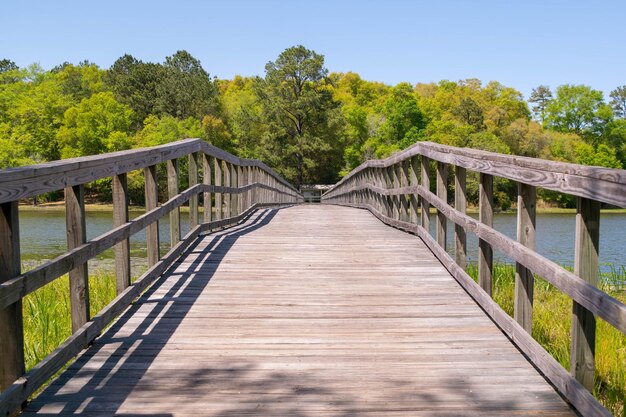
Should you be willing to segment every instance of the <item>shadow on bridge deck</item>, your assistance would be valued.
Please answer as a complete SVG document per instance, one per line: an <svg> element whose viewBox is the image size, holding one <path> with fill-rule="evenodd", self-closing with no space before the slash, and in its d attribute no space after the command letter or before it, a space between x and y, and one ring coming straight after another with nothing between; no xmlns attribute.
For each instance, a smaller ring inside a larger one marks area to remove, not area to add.
<svg viewBox="0 0 626 417"><path fill-rule="evenodd" d="M24 411L26 415L144 416L207 415L223 417L246 416L429 416L574 415L561 398L447 273L418 238L384 226L366 211L319 205L276 210L260 210L241 225L202 238Z"/></svg>

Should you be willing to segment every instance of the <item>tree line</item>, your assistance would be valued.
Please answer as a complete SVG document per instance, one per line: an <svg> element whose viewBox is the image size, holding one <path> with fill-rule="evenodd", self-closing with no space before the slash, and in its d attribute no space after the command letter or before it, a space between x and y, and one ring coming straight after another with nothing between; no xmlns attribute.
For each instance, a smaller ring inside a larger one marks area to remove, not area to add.
<svg viewBox="0 0 626 417"><path fill-rule="evenodd" d="M561 85L552 90L544 85L534 88L527 103L519 91L494 81L484 84L479 79L391 85L364 80L356 73L330 73L324 65L324 56L302 46L285 49L274 61L267 62L264 77L237 76L228 81L211 77L198 60L186 51L178 51L161 63L143 62L130 55L123 55L107 70L87 61L78 64L64 63L48 71L35 64L22 69L6 58L0 61L0 168L4 168L67 158L162 144L189 137L201 138L238 156L261 159L297 186L309 183L333 183L367 159L385 157L418 141L427 140L455 146L583 164L617 168L626 167L626 86L616 87L605 101L602 92L585 85ZM496 203L506 209L516 194L513 184L503 181L496 184ZM542 200L570 206L573 200L556 193L542 192ZM470 192L470 201L478 198Z"/></svg>

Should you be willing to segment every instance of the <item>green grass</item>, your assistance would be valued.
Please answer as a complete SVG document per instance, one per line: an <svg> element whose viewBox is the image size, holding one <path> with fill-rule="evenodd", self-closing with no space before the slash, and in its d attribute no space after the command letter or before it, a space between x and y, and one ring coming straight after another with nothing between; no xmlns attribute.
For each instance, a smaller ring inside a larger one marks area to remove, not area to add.
<svg viewBox="0 0 626 417"><path fill-rule="evenodd" d="M570 337L572 300L546 281L536 277L534 291L533 324L532 335L565 369L569 369L570 359ZM626 336L601 319L598 318L596 340L596 370L594 395L614 416L626 416ZM493 298L509 315L513 316L514 306L515 266L506 264L494 264ZM605 291L622 302L626 304L626 271L623 267L619 269L613 268L609 274L603 274L604 280L600 287ZM477 276L477 266L473 264L468 267L468 272L475 280Z"/></svg>
<svg viewBox="0 0 626 417"><path fill-rule="evenodd" d="M23 300L24 334L24 351L26 368L29 369L43 359L71 335L71 327L69 293L69 279L66 275L26 296ZM89 282L90 312L93 316L109 303L115 296L115 276L101 271L90 272Z"/></svg>

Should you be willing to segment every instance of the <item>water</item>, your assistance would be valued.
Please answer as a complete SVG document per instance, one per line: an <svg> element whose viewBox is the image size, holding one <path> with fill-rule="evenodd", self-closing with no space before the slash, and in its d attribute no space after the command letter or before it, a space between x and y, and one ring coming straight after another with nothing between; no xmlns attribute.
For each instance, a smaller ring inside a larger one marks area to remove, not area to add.
<svg viewBox="0 0 626 417"><path fill-rule="evenodd" d="M20 211L20 231L22 260L27 264L36 264L66 252L66 238L65 215L63 211L30 210L23 207ZM575 214L537 214L536 248L540 254L562 265L573 267L575 234ZM608 272L610 264L618 268L626 263L624 236L626 229L626 213L602 213L600 225L600 260L603 271ZM93 212L87 211L87 232L88 240L108 231L112 228L112 213L101 211ZM145 232L143 231L131 237L131 254L134 266L145 265L146 251ZM496 214L494 220L494 228L515 240L516 234L516 214ZM169 223L167 215L160 222L161 250L163 254L169 247ZM478 239L472 234L468 234L468 257L470 262L476 262L478 249ZM448 222L448 249L453 250L454 228L453 222ZM189 229L188 213L181 213L181 231L183 236ZM99 256L96 261L103 263L112 262L113 253L110 249ZM496 251L493 256L497 261L512 262ZM434 236L435 218L431 216L431 232ZM132 211L131 218L141 215L142 211Z"/></svg>
<svg viewBox="0 0 626 417"><path fill-rule="evenodd" d="M536 230L536 251L545 257L561 265L574 268L575 222L575 214L541 214L537 215ZM609 213L601 213L600 230L600 246L599 251L601 268L602 272L609 272L612 267L619 268L626 263L626 245L624 241L624 234L626 230L626 213ZM494 214L494 228L512 239L516 240L516 213ZM467 239L468 262L476 262L478 255L478 237L468 232ZM454 224L448 220L447 229L447 246L449 254L453 254L454 244ZM511 263L512 261L499 252L494 251L494 259L501 262ZM433 236L435 235L435 216L431 214L430 231ZM478 214L469 214L473 218L478 219Z"/></svg>
<svg viewBox="0 0 626 417"><path fill-rule="evenodd" d="M65 212L61 210L34 210L25 208L20 210L20 244L22 261L26 269L65 253L67 249ZM92 239L111 230L113 226L113 217L111 211L86 211L86 218L87 240ZM145 229L130 238L131 264L134 271L145 270L147 265L146 238ZM159 221L161 255L166 253L170 246L169 223L169 216L167 215ZM114 254L112 248L99 255L90 265L104 268L113 265ZM181 213L181 237L189 231L188 213ZM144 211L131 211L129 215L131 219L142 215Z"/></svg>

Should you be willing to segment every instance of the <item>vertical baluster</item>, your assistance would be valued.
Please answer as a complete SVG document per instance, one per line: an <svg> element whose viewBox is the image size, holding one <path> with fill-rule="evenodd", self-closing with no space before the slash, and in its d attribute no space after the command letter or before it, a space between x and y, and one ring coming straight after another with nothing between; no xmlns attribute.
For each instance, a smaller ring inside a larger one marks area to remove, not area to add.
<svg viewBox="0 0 626 417"><path fill-rule="evenodd" d="M21 300L0 310L0 393L25 373L22 306ZM18 201L0 203L0 284L20 275L21 267L18 210Z"/></svg>
<svg viewBox="0 0 626 417"><path fill-rule="evenodd" d="M224 187L232 187L231 177L231 173L230 164L223 162L223 171ZM231 194L233 193L229 193L224 196L224 218L231 218Z"/></svg>
<svg viewBox="0 0 626 417"><path fill-rule="evenodd" d="M222 192L216 192L214 196L215 200L215 219L220 221L223 217L223 209ZM216 158L214 160L214 171L215 183L214 181L215 186L223 186L222 167L222 162Z"/></svg>
<svg viewBox="0 0 626 417"><path fill-rule="evenodd" d="M517 218L517 240L522 244L534 250L535 246L536 214L536 194L535 187L527 184L518 183ZM516 262L515 285L514 318L529 334L532 334L532 316L534 283L534 278L530 270Z"/></svg>
<svg viewBox="0 0 626 417"><path fill-rule="evenodd" d="M178 161L175 159L167 161L168 189L168 196L170 199L175 197L179 192L179 182ZM174 247L180 240L180 208L178 206L170 212L170 237L171 247Z"/></svg>
<svg viewBox="0 0 626 417"><path fill-rule="evenodd" d="M112 181L113 217L113 223L114 227L118 227L127 223L129 219L128 206L128 198L127 173L113 176ZM130 284L131 276L130 251L129 237L116 244L114 248L115 256L116 284L116 291L118 295L126 289Z"/></svg>
<svg viewBox="0 0 626 417"><path fill-rule="evenodd" d="M418 186L419 156L415 156L410 159L409 164L409 174L410 186ZM411 224L417 224L418 218L418 195L416 192L412 192L410 198L410 213L409 220Z"/></svg>
<svg viewBox="0 0 626 417"><path fill-rule="evenodd" d="M401 187L407 187L409 184L409 164L410 160L406 159L399 164L401 172ZM410 222L409 203L409 198L410 196L406 194L402 194L401 196L402 209L401 220L405 222Z"/></svg>
<svg viewBox="0 0 626 417"><path fill-rule="evenodd" d="M145 196L145 207L147 212L157 208L158 204L158 192L157 169L156 165L144 168ZM147 256L149 267L154 265L160 260L160 247L159 224L158 220L147 226L146 231Z"/></svg>
<svg viewBox="0 0 626 417"><path fill-rule="evenodd" d="M462 167L456 166L455 175L455 209L460 212L465 214L467 207L466 178L466 169ZM467 264L467 242L465 229L459 225L455 225L455 262L465 271Z"/></svg>
<svg viewBox="0 0 626 417"><path fill-rule="evenodd" d="M67 238L68 250L71 250L85 243L86 239L85 209L84 202L84 191L83 184L65 188ZM79 328L89 320L89 302L88 279L88 270L86 262L73 269L69 272L72 333L76 332Z"/></svg>
<svg viewBox="0 0 626 417"><path fill-rule="evenodd" d="M479 221L489 227L493 227L493 177L488 174L480 173L479 196ZM479 239L479 249L478 268L479 284L491 297L492 293L492 281L493 253L491 245L482 239Z"/></svg>
<svg viewBox="0 0 626 417"><path fill-rule="evenodd" d="M233 217L238 215L238 198L239 194L235 193L231 193L230 197L231 203L231 212L229 217ZM232 188L238 188L238 170L236 165L230 164L231 177L230 178Z"/></svg>
<svg viewBox="0 0 626 417"><path fill-rule="evenodd" d="M421 156L421 185L426 191L430 191L430 159L424 156ZM430 204L426 199L422 198L421 200L421 226L425 229L426 233L429 233L429 227L430 223L429 220Z"/></svg>
<svg viewBox="0 0 626 417"><path fill-rule="evenodd" d="M212 193L205 191L203 195L203 219L204 223L210 223L212 220ZM209 187L212 183L211 157L203 153L202 155L203 167L203 184Z"/></svg>
<svg viewBox="0 0 626 417"><path fill-rule="evenodd" d="M448 192L447 188L448 176L448 165L441 162L437 162L437 181L436 186L437 196L447 204L447 198ZM439 209L437 212L436 236L438 244L445 250L447 242L447 218Z"/></svg>
<svg viewBox="0 0 626 417"><path fill-rule="evenodd" d="M196 152L188 155L189 163L188 176L189 188L193 187L199 183L198 170L199 158L200 154ZM193 194L189 200L189 213L190 229L195 228L199 224L198 201L198 194Z"/></svg>
<svg viewBox="0 0 626 417"><path fill-rule="evenodd" d="M577 197L575 257L574 273L590 284L597 287L599 264L598 260L599 252L599 238L600 206L599 202L581 197ZM574 301L572 319L570 360L571 374L584 386L590 391L593 391L595 370L595 343L596 323L594 315L589 311Z"/></svg>

